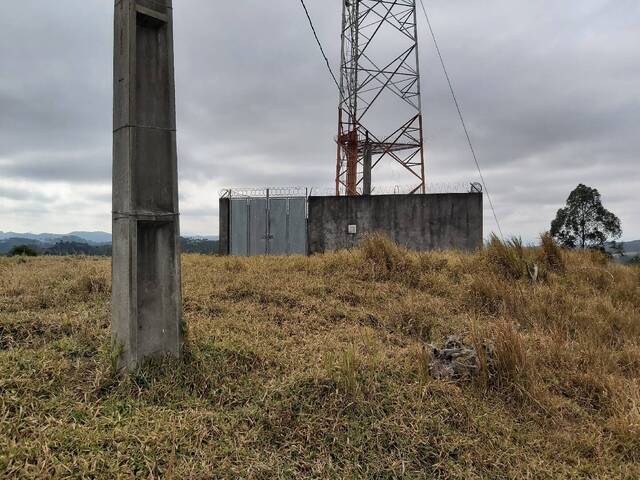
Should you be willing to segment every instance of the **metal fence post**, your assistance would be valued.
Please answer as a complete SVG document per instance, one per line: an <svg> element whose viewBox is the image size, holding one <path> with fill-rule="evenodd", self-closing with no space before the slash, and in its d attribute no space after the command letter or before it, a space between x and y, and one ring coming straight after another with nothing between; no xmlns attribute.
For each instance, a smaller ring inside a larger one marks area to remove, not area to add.
<svg viewBox="0 0 640 480"><path fill-rule="evenodd" d="M266 224L265 228L266 232L265 239L265 252L268 256L270 252L270 190L268 187L266 190L266 220L265 224Z"/></svg>

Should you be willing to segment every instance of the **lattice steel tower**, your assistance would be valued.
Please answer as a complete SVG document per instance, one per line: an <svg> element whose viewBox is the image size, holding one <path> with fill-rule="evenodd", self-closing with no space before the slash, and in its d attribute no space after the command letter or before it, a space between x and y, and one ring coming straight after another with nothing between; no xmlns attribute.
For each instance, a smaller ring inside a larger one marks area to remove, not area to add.
<svg viewBox="0 0 640 480"><path fill-rule="evenodd" d="M388 161L401 165L415 186L410 193L425 193L425 174L417 27L416 0L343 0L342 47L340 81L340 97L337 145L336 195L371 194L371 170Z"/></svg>

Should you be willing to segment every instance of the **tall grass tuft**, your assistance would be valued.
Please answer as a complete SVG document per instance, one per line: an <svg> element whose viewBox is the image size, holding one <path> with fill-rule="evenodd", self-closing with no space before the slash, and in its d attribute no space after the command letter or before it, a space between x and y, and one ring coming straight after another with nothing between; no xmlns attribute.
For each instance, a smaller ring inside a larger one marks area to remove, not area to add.
<svg viewBox="0 0 640 480"><path fill-rule="evenodd" d="M513 238L504 242L495 235L493 233L486 248L486 255L489 262L497 272L508 279L517 280L528 277L534 264L532 260L532 256L525 248L521 239L517 238Z"/></svg>
<svg viewBox="0 0 640 480"><path fill-rule="evenodd" d="M352 396L356 395L360 389L360 385L358 375L359 363L357 353L353 345L349 345L340 354L336 355L332 352L328 353L325 357L325 369L328 375L340 388L344 392Z"/></svg>
<svg viewBox="0 0 640 480"><path fill-rule="evenodd" d="M516 329L513 323L506 321L501 321L494 326L492 336L495 371L492 380L492 384L499 389L504 389L514 393L521 399L525 397L530 397L533 392L535 368L528 354L524 338Z"/></svg>
<svg viewBox="0 0 640 480"><path fill-rule="evenodd" d="M550 233L546 232L541 235L541 258L542 262L548 270L558 273L564 273L566 269L566 261L561 247L557 243Z"/></svg>
<svg viewBox="0 0 640 480"><path fill-rule="evenodd" d="M373 280L398 280L410 283L414 283L419 275L419 264L409 251L395 243L383 234L375 233L365 237L359 245L359 249L366 266L371 275Z"/></svg>
<svg viewBox="0 0 640 480"><path fill-rule="evenodd" d="M417 365L418 377L421 383L426 384L431 380L430 368L430 364L432 360L432 356L431 351L427 349L425 345L421 345L417 348L416 355L416 361Z"/></svg>

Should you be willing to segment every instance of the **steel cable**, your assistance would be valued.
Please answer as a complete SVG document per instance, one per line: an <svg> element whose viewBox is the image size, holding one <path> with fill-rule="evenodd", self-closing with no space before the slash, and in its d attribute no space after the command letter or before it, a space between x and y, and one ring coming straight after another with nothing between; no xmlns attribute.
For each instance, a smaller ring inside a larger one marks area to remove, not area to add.
<svg viewBox="0 0 640 480"><path fill-rule="evenodd" d="M317 44L325 61L326 65L333 80L339 91L340 90L340 86L338 81L331 67L330 62L327 56L320 40L318 36L314 25L304 0L300 0L301 3L304 10L310 26Z"/></svg>
<svg viewBox="0 0 640 480"><path fill-rule="evenodd" d="M478 158L467 126L449 74L433 28L423 0L419 0L430 32L446 79L455 105L470 149L480 177L481 181L492 211L498 230L503 241L505 239L491 196L486 184Z"/></svg>

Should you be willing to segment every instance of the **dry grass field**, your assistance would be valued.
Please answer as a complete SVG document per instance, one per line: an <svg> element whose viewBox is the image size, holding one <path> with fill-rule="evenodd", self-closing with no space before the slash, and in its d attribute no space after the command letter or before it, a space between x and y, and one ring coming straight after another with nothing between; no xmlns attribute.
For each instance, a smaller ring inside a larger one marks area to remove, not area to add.
<svg viewBox="0 0 640 480"><path fill-rule="evenodd" d="M505 245L495 240L483 252L414 254L374 237L356 250L314 257L236 259L190 255L184 257L184 316L189 328L185 359L149 364L137 374L119 377L114 371L109 338L110 263L105 258L0 258L0 476L6 478L414 478L475 479L640 478L640 269L610 264L598 254L561 252L547 239L542 249L524 249L516 242ZM484 368L477 379L459 384L429 378L427 342L439 344L448 334L460 334L473 346L489 341L494 346L495 366ZM531 279L534 264L540 267L536 282Z"/></svg>

